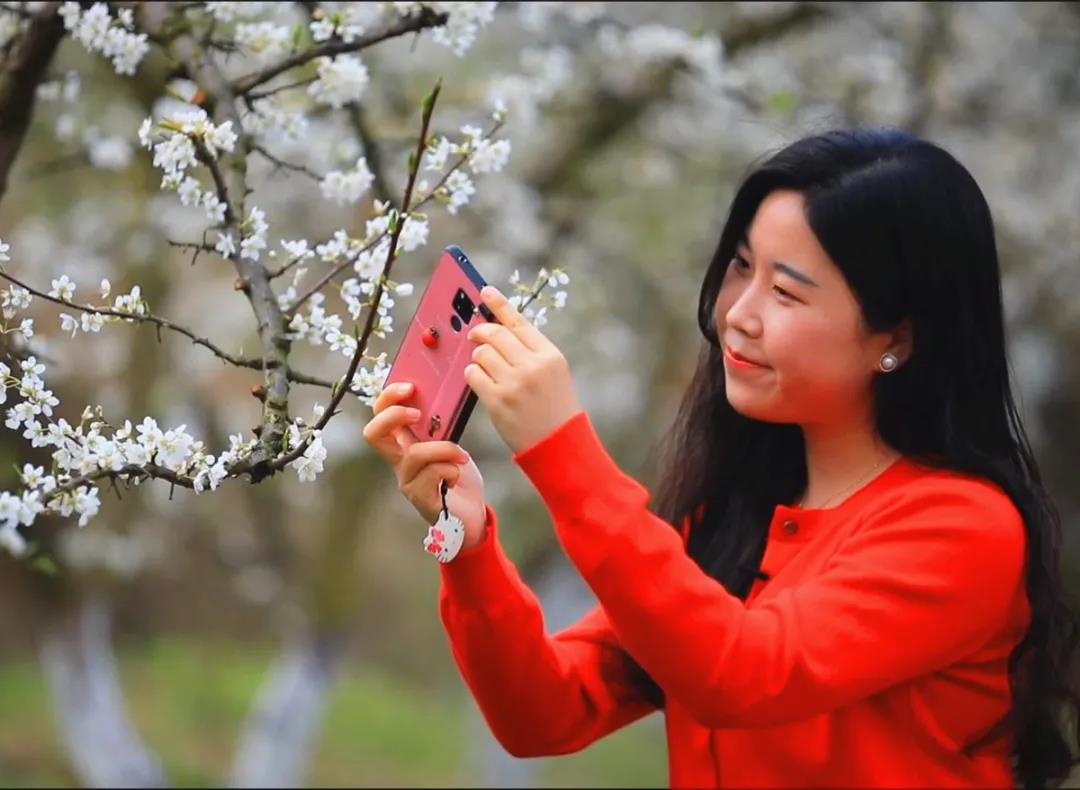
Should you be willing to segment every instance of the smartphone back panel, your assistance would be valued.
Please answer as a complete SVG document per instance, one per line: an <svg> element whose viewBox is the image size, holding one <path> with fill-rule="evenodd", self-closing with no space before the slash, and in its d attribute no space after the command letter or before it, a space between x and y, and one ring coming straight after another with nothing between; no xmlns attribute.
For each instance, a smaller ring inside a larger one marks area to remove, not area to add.
<svg viewBox="0 0 1080 790"><path fill-rule="evenodd" d="M495 318L480 298L480 291L486 283L460 248L450 245L442 252L409 323L385 384L406 381L414 385L413 395L404 404L421 410L420 421L408 427L420 441L458 440L475 405L476 397L465 383L464 369L471 361L471 355L476 344L466 339L469 327Z"/></svg>

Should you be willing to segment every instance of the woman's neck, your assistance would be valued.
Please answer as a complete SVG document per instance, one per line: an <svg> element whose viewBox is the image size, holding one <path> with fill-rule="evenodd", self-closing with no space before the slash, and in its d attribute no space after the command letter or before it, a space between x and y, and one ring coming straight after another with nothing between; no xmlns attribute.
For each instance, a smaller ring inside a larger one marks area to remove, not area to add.
<svg viewBox="0 0 1080 790"><path fill-rule="evenodd" d="M886 444L874 432L865 427L850 427L809 430L804 426L808 483L801 499L803 508L834 507L875 477L901 454Z"/></svg>

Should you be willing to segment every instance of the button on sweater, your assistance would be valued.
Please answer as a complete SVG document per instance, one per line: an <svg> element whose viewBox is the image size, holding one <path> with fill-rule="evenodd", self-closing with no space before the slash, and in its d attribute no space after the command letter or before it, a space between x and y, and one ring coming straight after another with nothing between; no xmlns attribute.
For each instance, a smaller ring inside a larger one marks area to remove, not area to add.
<svg viewBox="0 0 1080 790"><path fill-rule="evenodd" d="M612 461L586 412L580 412L543 439L513 457L545 502L560 544L596 597L597 604L576 623L553 634L546 631L541 606L500 546L498 516L489 504L485 539L440 568L439 608L454 660L494 735L511 754L524 757L571 753L656 710L630 682L622 656L625 650L664 690L669 783L673 787L1012 786L1010 733L977 744L1010 710L1007 657L1025 633L1030 615L1024 589L1026 535L1020 513L999 486L981 478L926 468L903 456L835 507L812 510L777 504L771 517L761 571L745 601L730 594L686 555L686 534L648 511L649 492Z"/></svg>

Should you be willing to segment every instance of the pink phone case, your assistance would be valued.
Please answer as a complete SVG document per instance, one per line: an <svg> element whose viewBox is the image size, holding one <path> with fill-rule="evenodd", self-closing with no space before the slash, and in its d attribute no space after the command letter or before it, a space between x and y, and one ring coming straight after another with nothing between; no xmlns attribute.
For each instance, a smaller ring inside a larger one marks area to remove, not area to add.
<svg viewBox="0 0 1080 790"><path fill-rule="evenodd" d="M404 380L414 385L413 394L403 404L420 409L421 419L409 427L419 441L447 440L458 442L478 398L465 383L464 369L470 362L476 344L466 339L469 328L481 322L496 320L488 307L481 302L480 291L486 283L460 247L449 245L442 253L423 293L390 369L385 386Z"/></svg>

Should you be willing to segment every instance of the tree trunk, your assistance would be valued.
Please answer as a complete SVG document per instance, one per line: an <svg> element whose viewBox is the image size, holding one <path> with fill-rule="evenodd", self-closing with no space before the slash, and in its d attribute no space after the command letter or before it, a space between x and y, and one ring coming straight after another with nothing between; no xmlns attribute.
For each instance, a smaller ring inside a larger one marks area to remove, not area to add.
<svg viewBox="0 0 1080 790"><path fill-rule="evenodd" d="M64 748L82 784L89 787L162 787L166 785L163 768L132 727L126 711L110 637L110 607L103 597L91 597L78 602L75 609L53 618L41 637L40 654Z"/></svg>
<svg viewBox="0 0 1080 790"><path fill-rule="evenodd" d="M231 777L232 787L299 787L304 780L314 739L319 730L330 687L337 676L344 650L344 639L339 635L323 633L297 641L285 649L264 685L255 708L244 728Z"/></svg>
<svg viewBox="0 0 1080 790"><path fill-rule="evenodd" d="M11 44L11 49L0 64L0 201L6 192L9 173L15 162L31 120L38 86L44 77L48 66L64 34L63 20L58 14L59 2L45 4L23 33Z"/></svg>

